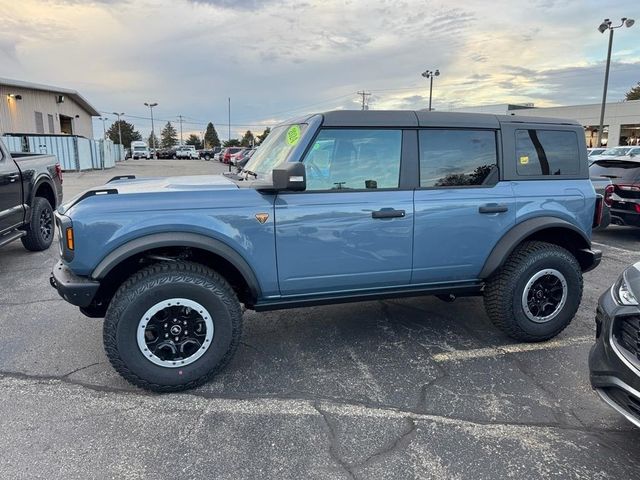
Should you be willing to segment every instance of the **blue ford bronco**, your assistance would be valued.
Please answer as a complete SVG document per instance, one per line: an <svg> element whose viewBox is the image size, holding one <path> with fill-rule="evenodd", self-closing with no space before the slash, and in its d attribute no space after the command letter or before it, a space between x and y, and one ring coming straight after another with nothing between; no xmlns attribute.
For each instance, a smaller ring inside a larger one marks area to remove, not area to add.
<svg viewBox="0 0 640 480"><path fill-rule="evenodd" d="M524 117L414 111L334 111L302 118L275 127L243 170L232 175L159 178L116 177L106 184L86 191L59 208L55 217L60 230L60 262L54 267L50 282L60 295L90 317L104 318L104 346L113 367L131 383L155 391L177 391L195 387L207 381L229 361L241 338L242 306L259 311L407 296L436 295L447 301L463 295L483 296L489 319L509 336L522 341L541 341L554 337L571 322L582 298L582 273L597 267L602 253L591 248L591 232L601 216L602 203L590 182L583 128L575 122Z"/></svg>

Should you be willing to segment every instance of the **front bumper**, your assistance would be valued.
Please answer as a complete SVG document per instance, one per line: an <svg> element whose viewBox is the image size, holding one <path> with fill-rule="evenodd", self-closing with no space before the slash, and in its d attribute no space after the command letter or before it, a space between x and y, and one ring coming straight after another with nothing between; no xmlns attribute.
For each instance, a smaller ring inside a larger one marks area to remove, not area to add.
<svg viewBox="0 0 640 480"><path fill-rule="evenodd" d="M81 307L86 307L90 305L96 294L100 286L100 282L76 275L60 260L54 267L50 276L50 285L57 290L60 296L73 305Z"/></svg>
<svg viewBox="0 0 640 480"><path fill-rule="evenodd" d="M596 316L596 342L590 351L589 360L591 385L604 401L635 425L640 427L640 360L637 356L637 352L626 349L618 340L620 333L628 328L631 335L635 335L633 328L637 318L640 326L640 309L636 306L626 306L620 305L614 300L611 290L607 290L600 298Z"/></svg>

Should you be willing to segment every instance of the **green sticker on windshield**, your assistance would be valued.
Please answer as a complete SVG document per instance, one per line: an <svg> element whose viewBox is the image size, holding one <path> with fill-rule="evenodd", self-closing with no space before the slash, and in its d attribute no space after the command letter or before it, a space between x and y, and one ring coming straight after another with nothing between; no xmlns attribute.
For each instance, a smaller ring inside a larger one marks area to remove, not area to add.
<svg viewBox="0 0 640 480"><path fill-rule="evenodd" d="M300 139L301 135L301 130L299 126L300 125L293 125L288 129L286 134L287 142L288 144L292 146L297 144Z"/></svg>

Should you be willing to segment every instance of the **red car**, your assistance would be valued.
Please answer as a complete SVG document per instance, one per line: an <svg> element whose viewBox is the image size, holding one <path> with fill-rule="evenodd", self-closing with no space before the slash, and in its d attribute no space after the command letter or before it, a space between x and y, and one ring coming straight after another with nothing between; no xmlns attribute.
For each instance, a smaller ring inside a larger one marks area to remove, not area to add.
<svg viewBox="0 0 640 480"><path fill-rule="evenodd" d="M244 150L244 147L229 147L225 148L222 155L221 156L221 161L226 164L229 164L232 156L238 153L243 150Z"/></svg>

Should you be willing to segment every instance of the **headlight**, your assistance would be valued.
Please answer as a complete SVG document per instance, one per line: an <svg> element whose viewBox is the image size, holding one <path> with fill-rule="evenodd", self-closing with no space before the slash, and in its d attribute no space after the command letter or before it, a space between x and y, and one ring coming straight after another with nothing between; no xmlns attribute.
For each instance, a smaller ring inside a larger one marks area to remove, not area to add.
<svg viewBox="0 0 640 480"><path fill-rule="evenodd" d="M617 295L617 298L622 305L638 305L638 301L634 294L630 289L626 281L624 273L622 274L619 279L615 286L615 291Z"/></svg>

